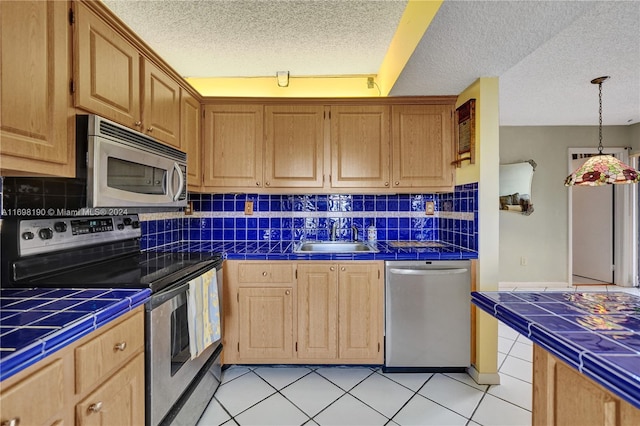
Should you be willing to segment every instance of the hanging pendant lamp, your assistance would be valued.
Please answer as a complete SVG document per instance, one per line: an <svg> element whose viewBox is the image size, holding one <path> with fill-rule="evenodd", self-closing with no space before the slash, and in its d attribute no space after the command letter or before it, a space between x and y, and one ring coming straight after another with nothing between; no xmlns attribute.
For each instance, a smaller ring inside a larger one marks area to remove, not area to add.
<svg viewBox="0 0 640 426"><path fill-rule="evenodd" d="M591 84L598 84L599 88L599 137L598 154L591 157L580 167L565 179L565 186L598 186L608 184L636 183L640 180L638 171L625 164L612 155L607 155L603 154L602 135L602 83L608 79L608 75L591 80Z"/></svg>

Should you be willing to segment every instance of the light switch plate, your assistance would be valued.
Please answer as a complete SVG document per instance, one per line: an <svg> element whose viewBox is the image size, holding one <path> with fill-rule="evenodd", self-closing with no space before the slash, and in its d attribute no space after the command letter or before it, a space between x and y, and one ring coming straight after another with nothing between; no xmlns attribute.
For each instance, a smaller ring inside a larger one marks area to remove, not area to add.
<svg viewBox="0 0 640 426"><path fill-rule="evenodd" d="M254 205L253 201L245 201L244 214L247 215L252 215L253 213L253 205Z"/></svg>
<svg viewBox="0 0 640 426"><path fill-rule="evenodd" d="M427 201L425 205L425 215L434 215L435 213L435 206L433 201Z"/></svg>

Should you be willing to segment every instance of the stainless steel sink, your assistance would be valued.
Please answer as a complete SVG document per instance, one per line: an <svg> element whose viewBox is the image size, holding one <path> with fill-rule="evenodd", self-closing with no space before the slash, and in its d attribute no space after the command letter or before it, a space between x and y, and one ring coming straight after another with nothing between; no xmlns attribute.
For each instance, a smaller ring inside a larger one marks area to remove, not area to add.
<svg viewBox="0 0 640 426"><path fill-rule="evenodd" d="M361 253L377 253L379 250L373 246L363 242L333 241L305 241L296 244L294 248L294 253Z"/></svg>

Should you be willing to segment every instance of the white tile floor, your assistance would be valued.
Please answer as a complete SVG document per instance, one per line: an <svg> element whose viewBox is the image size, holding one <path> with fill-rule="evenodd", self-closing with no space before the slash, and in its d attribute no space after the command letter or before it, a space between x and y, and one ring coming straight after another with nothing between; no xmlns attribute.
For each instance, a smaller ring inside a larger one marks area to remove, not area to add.
<svg viewBox="0 0 640 426"><path fill-rule="evenodd" d="M499 322L498 362L501 384L492 386L478 385L468 375L461 373L404 373L388 374L375 367L261 366L232 366L223 372L223 381L197 426L266 425L329 425L352 426L377 425L510 425L531 425L532 347L531 341ZM530 289L518 288L513 291L567 291L567 287ZM640 294L638 289L608 288L609 291L621 290ZM590 286L588 291L602 291L606 290Z"/></svg>

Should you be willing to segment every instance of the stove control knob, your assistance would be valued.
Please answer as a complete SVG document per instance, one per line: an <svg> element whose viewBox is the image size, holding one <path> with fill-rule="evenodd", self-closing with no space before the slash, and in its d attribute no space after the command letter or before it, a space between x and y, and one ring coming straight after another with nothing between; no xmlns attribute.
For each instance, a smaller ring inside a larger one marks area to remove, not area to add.
<svg viewBox="0 0 640 426"><path fill-rule="evenodd" d="M67 231L67 224L64 222L58 222L54 223L54 230L57 232L62 233Z"/></svg>
<svg viewBox="0 0 640 426"><path fill-rule="evenodd" d="M131 222L132 228L136 229L140 227L140 225L139 221L134 221L132 223Z"/></svg>
<svg viewBox="0 0 640 426"><path fill-rule="evenodd" d="M27 231L23 233L22 234L22 239L26 240L30 240L34 239L35 236L33 232Z"/></svg>
<svg viewBox="0 0 640 426"><path fill-rule="evenodd" d="M132 221L131 218L127 217L126 216L123 220L124 225L127 226L131 225Z"/></svg>
<svg viewBox="0 0 640 426"><path fill-rule="evenodd" d="M118 223L117 225L117 229L119 230L123 230L125 227L126 226L121 223Z"/></svg>
<svg viewBox="0 0 640 426"><path fill-rule="evenodd" d="M53 235L53 230L49 228L43 228L39 230L38 234L41 239L44 240L52 239L54 234Z"/></svg>

